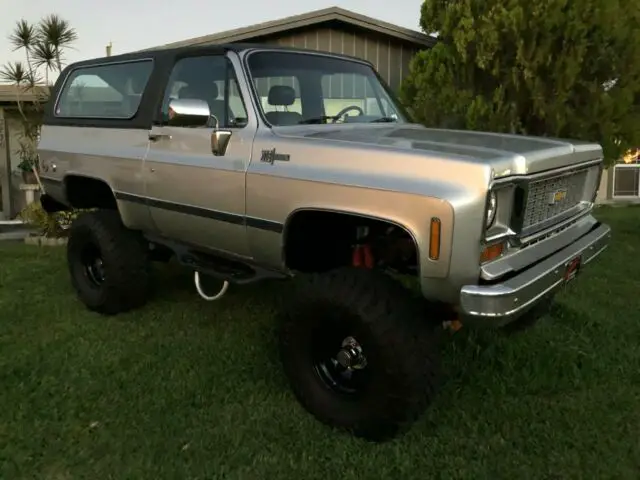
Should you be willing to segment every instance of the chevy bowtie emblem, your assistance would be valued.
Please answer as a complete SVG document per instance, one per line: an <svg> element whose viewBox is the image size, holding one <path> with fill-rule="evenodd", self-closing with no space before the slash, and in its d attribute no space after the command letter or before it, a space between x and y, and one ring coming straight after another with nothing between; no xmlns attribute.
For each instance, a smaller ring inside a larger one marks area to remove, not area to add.
<svg viewBox="0 0 640 480"><path fill-rule="evenodd" d="M567 194L567 189L561 189L552 193L549 198L549 205L553 205L562 201L566 198Z"/></svg>
<svg viewBox="0 0 640 480"><path fill-rule="evenodd" d="M260 161L267 163L272 164L276 161L290 161L290 154L282 154L276 153L276 149L275 149L262 150L261 157Z"/></svg>

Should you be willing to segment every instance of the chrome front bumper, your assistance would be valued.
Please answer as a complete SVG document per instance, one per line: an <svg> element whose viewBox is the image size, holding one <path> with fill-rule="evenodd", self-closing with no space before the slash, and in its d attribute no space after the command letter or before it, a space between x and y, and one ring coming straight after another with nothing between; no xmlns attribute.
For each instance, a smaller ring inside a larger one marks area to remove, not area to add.
<svg viewBox="0 0 640 480"><path fill-rule="evenodd" d="M575 259L580 259L580 269L596 257L607 247L611 237L611 228L604 224L599 224L594 229L549 257L503 282L489 285L467 285L462 288L460 294L460 312L462 321L472 325L498 327L512 322L535 306L537 302L566 283L565 277L568 268Z"/></svg>

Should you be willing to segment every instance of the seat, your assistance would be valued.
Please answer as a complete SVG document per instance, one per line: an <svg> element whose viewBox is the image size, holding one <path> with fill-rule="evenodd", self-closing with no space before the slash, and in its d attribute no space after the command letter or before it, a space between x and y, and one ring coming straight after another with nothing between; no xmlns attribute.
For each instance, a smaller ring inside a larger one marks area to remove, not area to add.
<svg viewBox="0 0 640 480"><path fill-rule="evenodd" d="M183 99L197 99L206 101L209 105L210 113L216 117L220 123L224 122L224 100L217 99L219 93L216 84L212 82L213 83L200 83L190 84L183 87L179 90L178 98Z"/></svg>
<svg viewBox="0 0 640 480"><path fill-rule="evenodd" d="M295 91L291 86L275 85L270 88L267 101L269 105L277 107L288 107L294 104L296 98ZM268 121L273 125L279 126L296 125L303 119L302 115L296 112L283 111L279 111L270 111L265 113Z"/></svg>

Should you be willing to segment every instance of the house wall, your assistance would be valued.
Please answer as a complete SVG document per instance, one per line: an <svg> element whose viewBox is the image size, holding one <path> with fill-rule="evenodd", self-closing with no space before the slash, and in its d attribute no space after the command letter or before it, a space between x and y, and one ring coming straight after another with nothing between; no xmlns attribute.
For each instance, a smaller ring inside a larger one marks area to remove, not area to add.
<svg viewBox="0 0 640 480"><path fill-rule="evenodd" d="M20 142L22 138L22 124L19 112L13 109L5 109L5 122L7 123L9 132L8 141L10 149L11 161L11 169L13 173L18 172L18 168L19 160L17 151L20 145Z"/></svg>
<svg viewBox="0 0 640 480"><path fill-rule="evenodd" d="M262 43L308 49L333 53L351 55L371 62L382 77L394 91L398 91L402 81L408 74L410 61L418 50L425 47L377 33L348 27L343 24L328 25L290 31L276 35L252 39L252 43Z"/></svg>
<svg viewBox="0 0 640 480"><path fill-rule="evenodd" d="M5 122L5 115L4 108L0 105L0 207L1 217L10 217L12 212L10 190L11 192L9 176L7 174L10 169L8 161L7 147L8 149L7 133L8 127Z"/></svg>
<svg viewBox="0 0 640 480"><path fill-rule="evenodd" d="M19 188L23 183L21 171L17 168L20 161L16 152L19 147L22 134L22 123L20 114L15 107L9 106L0 107L0 124L4 124L3 133L0 137L2 144L0 147L0 187L2 191L2 209L3 213L6 218L12 218L21 210L26 206L26 197L24 192ZM9 165L10 171L6 171Z"/></svg>

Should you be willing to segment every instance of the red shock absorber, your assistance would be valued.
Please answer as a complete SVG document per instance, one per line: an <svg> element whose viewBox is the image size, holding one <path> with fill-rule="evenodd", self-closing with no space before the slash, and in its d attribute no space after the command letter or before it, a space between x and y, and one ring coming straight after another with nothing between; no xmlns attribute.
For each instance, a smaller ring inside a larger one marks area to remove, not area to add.
<svg viewBox="0 0 640 480"><path fill-rule="evenodd" d="M374 266L374 260L370 245L366 244L361 245L356 245L353 251L352 259L352 263L354 267L358 267L372 269Z"/></svg>
<svg viewBox="0 0 640 480"><path fill-rule="evenodd" d="M369 228L365 226L357 227L356 237L358 242L354 248L352 256L352 265L356 267L372 269L374 266L374 260L371 247L368 243L364 243L369 235Z"/></svg>

